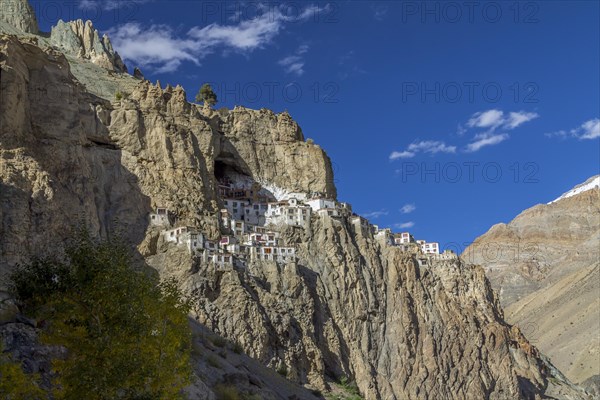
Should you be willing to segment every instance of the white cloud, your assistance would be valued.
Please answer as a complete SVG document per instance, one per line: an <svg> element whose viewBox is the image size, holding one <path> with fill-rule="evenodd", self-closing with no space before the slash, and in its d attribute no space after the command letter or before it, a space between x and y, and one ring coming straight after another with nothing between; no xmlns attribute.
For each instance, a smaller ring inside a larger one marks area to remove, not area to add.
<svg viewBox="0 0 600 400"><path fill-rule="evenodd" d="M99 6L98 2L97 2L94 0L80 0L78 6L80 9L87 10L95 8Z"/></svg>
<svg viewBox="0 0 600 400"><path fill-rule="evenodd" d="M514 129L521 125L534 119L539 117L538 113L521 111L519 112L510 112L504 124L506 129Z"/></svg>
<svg viewBox="0 0 600 400"><path fill-rule="evenodd" d="M398 229L404 229L411 228L415 226L415 223L411 221L407 222L394 224L394 227Z"/></svg>
<svg viewBox="0 0 600 400"><path fill-rule="evenodd" d="M403 158L411 158L420 152L433 154L442 153L456 153L456 146L445 145L445 142L428 140L429 141L424 141L414 142L409 145L406 150L400 152L398 151L394 151L389 155L389 160L392 161Z"/></svg>
<svg viewBox="0 0 600 400"><path fill-rule="evenodd" d="M570 133L564 130L560 130L560 131L545 133L545 136L550 137L558 137L562 139L564 139L568 137Z"/></svg>
<svg viewBox="0 0 600 400"><path fill-rule="evenodd" d="M205 57L220 50L225 52L232 51L247 54L262 48L271 43L276 36L283 30L286 24L296 22L305 22L317 13L325 9L310 5L292 17L283 4L275 7L261 6L259 14L252 19L241 21L236 24L223 25L215 23L202 27L193 27L185 35L178 34L167 25L153 25L149 27L144 27L139 23L131 22L112 29L108 32L115 47L126 61L143 67L162 72L172 72L178 69L183 62L192 62L198 65ZM301 74L303 70L301 61L287 60L287 67L291 73ZM295 56L303 54L309 49L301 46Z"/></svg>
<svg viewBox="0 0 600 400"><path fill-rule="evenodd" d="M494 129L502 124L504 120L502 111L494 109L486 111L475 113L469 120L467 123L467 126L473 128L489 128Z"/></svg>
<svg viewBox="0 0 600 400"><path fill-rule="evenodd" d="M406 214L412 213L412 212L416 210L416 206L413 204L405 204L400 210L401 213Z"/></svg>
<svg viewBox="0 0 600 400"><path fill-rule="evenodd" d="M378 5L373 8L374 16L375 20L380 21L384 19L388 12L388 6L384 5Z"/></svg>
<svg viewBox="0 0 600 400"><path fill-rule="evenodd" d="M296 50L295 54L286 57L280 60L278 64L282 66L287 73L294 74L300 76L304 74L304 69L305 61L303 55L308 51L309 47L308 45L302 45Z"/></svg>
<svg viewBox="0 0 600 400"><path fill-rule="evenodd" d="M123 9L124 10L133 11L132 7L152 1L153 0L129 0L125 1L121 0L80 0L78 6L82 10L102 9L107 10Z"/></svg>
<svg viewBox="0 0 600 400"><path fill-rule="evenodd" d="M349 78L355 77L368 73L359 66L359 62L360 58L356 54L354 50L350 50L350 51L343 55L338 59L339 70L338 75L341 80L345 80Z"/></svg>
<svg viewBox="0 0 600 400"><path fill-rule="evenodd" d="M510 135L503 133L505 134L496 134L485 133L479 134L474 136L474 142L467 144L465 151L468 152L475 152L486 146L496 145L508 139Z"/></svg>
<svg viewBox="0 0 600 400"><path fill-rule="evenodd" d="M487 128L491 132L500 127L506 130L512 130L525 123L539 117L538 113L521 111L517 112L510 112L507 114L500 110L494 109L493 109L473 114L466 124L469 128ZM464 128L459 127L459 132L464 133Z"/></svg>
<svg viewBox="0 0 600 400"><path fill-rule="evenodd" d="M422 152L434 154L441 152L444 153L456 153L456 146L447 146L444 142L438 141L419 141L421 142L416 142L409 145L407 150L410 152Z"/></svg>
<svg viewBox="0 0 600 400"><path fill-rule="evenodd" d="M496 134L495 130L500 129L507 131L513 130L527 122L539 117L538 113L522 111L504 113L506 112L496 109L490 109L490 110L479 112L472 115L470 119L465 123L466 127L473 129L481 129L483 130L473 136L470 143L465 147L464 151L469 152L475 152L484 147L498 144L508 139L511 136L507 133ZM469 129L459 125L457 133L460 136L464 135Z"/></svg>
<svg viewBox="0 0 600 400"><path fill-rule="evenodd" d="M581 140L590 140L595 139L600 137L600 119L596 118L583 122L579 127L572 129L569 131L562 130L544 134L548 137L556 137L565 138L572 137L577 138Z"/></svg>
<svg viewBox="0 0 600 400"><path fill-rule="evenodd" d="M160 72L172 72L178 69L182 62L187 61L192 62L198 65L200 56L207 49L203 49L202 44L196 41L177 38L169 26L161 25L154 25L144 29L139 23L131 22L120 26L115 30L109 32L112 41L122 57L129 61L134 61L137 65Z"/></svg>
<svg viewBox="0 0 600 400"><path fill-rule="evenodd" d="M375 219L379 218L383 216L386 216L390 213L386 210L381 210L377 211L374 211L363 214L363 218L364 217L368 219Z"/></svg>
<svg viewBox="0 0 600 400"><path fill-rule="evenodd" d="M407 151L397 152L399 151L395 151L390 154L389 158L391 161L402 158L411 158L415 156L415 153Z"/></svg>
<svg viewBox="0 0 600 400"><path fill-rule="evenodd" d="M505 131L511 131L524 124L539 117L539 113L522 111L512 112L506 112L496 109L491 109L473 114L466 123L457 125L456 136L463 137L468 133L474 131L469 143L460 151L469 152L475 152L484 147L498 144L510 138L510 135ZM390 154L389 158L391 161L403 158L411 158L420 152L432 154L443 153L456 153L457 146L449 145L442 141L427 140L427 141L412 142L404 151L395 151ZM500 134L495 133L495 131L501 129L505 132ZM591 131L598 128L590 127Z"/></svg>
<svg viewBox="0 0 600 400"><path fill-rule="evenodd" d="M594 139L600 137L600 119L595 119L584 122L578 130L580 139Z"/></svg>
<svg viewBox="0 0 600 400"><path fill-rule="evenodd" d="M457 126L457 130L456 133L458 136L462 136L466 133L468 129L465 128L465 127L460 124Z"/></svg>

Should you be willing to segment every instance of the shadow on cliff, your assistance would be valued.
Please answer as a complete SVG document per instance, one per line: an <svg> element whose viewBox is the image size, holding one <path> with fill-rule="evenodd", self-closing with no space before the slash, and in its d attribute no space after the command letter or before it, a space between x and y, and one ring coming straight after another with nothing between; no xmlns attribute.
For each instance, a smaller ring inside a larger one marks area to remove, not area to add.
<svg viewBox="0 0 600 400"><path fill-rule="evenodd" d="M350 371L350 361L348 357L350 350L345 338L335 321L328 305L322 302L320 297L317 291L319 276L316 272L302 265L298 265L298 270L304 279L315 306L313 317L313 321L315 341L323 353L325 365L325 375L330 377L333 381L338 381ZM336 338L339 342L340 349L340 353L336 354L326 345L329 341L326 337L323 329L328 319L330 320L336 333Z"/></svg>

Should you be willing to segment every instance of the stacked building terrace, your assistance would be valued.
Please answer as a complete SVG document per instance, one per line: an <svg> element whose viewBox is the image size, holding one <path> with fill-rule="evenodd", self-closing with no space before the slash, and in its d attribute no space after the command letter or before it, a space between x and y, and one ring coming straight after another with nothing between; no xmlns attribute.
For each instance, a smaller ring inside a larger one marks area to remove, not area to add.
<svg viewBox="0 0 600 400"><path fill-rule="evenodd" d="M393 233L391 229L371 224L367 219L353 212L351 205L328 198L319 193L288 193L277 198L259 184L248 179L244 179L240 182L225 176L219 179L218 191L222 207L219 212L221 236L217 241L210 241L206 235L197 228L188 226L178 226L176 219L166 207L158 207L150 216L150 225L162 228L161 235L164 241L183 248L206 263L211 263L220 268L246 267L248 262L261 261L270 261L282 264L297 262L297 248L284 242L280 233L289 226L308 230L314 218L334 218L345 222L355 231L360 230L363 234L371 236L385 246L395 246L404 251L424 256L440 256L439 243L415 239L410 232ZM453 253L445 252L444 258L456 257Z"/></svg>

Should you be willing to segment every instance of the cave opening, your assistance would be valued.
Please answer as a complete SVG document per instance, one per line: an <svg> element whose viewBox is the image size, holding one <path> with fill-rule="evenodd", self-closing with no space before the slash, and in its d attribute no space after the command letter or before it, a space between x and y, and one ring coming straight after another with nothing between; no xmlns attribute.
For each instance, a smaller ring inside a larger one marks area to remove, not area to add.
<svg viewBox="0 0 600 400"><path fill-rule="evenodd" d="M264 188L249 175L236 166L222 159L216 159L214 163L214 175L219 187L219 194L222 199L233 199L244 200L252 203L261 202L276 201L275 197L271 192Z"/></svg>
<svg viewBox="0 0 600 400"><path fill-rule="evenodd" d="M217 181L220 181L224 179L226 175L227 164L219 160L216 160L214 164L214 174Z"/></svg>

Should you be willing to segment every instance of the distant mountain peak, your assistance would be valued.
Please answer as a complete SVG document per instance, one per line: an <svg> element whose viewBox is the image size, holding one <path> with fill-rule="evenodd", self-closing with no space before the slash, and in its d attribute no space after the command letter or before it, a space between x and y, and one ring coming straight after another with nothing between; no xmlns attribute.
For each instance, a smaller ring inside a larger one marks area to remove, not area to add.
<svg viewBox="0 0 600 400"><path fill-rule="evenodd" d="M563 199L565 199L586 191L591 190L595 188L600 187L600 175L597 175L590 178L583 183L576 186L570 190L566 192L556 199L547 204L551 204Z"/></svg>

